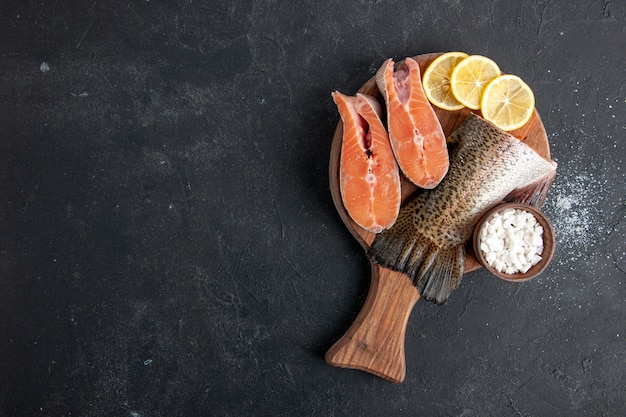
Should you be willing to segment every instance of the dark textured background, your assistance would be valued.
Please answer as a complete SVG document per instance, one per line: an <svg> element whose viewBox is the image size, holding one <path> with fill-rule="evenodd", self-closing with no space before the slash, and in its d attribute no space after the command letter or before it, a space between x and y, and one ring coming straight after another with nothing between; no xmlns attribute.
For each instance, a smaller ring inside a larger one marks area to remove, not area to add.
<svg viewBox="0 0 626 417"><path fill-rule="evenodd" d="M625 245L626 3L622 0L567 1L563 0L289 2L283 1L2 1L0 13L0 416L465 416L626 416L626 274ZM545 208L556 229L558 247L551 267L537 279L520 285L503 282L480 271L468 275L444 307L418 302L409 321L406 340L408 378L398 386L363 372L334 368L325 364L323 354L347 329L363 304L369 284L369 263L336 214L329 194L327 168L330 144L338 116L329 94L334 89L353 94L387 58L458 49L492 57L504 71L520 75L533 87L559 172Z"/></svg>

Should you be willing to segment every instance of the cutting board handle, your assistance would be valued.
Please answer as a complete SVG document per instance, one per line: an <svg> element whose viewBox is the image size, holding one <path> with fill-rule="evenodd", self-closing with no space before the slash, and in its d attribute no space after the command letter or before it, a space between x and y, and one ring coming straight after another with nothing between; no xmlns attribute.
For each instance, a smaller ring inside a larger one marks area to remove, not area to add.
<svg viewBox="0 0 626 417"><path fill-rule="evenodd" d="M372 263L372 276L370 288L365 303L357 317L349 329L327 352L325 356L326 362L337 367L357 369L368 372L398 384L404 380L406 371L404 343L407 323L411 312L420 295L416 288L407 276L399 272L393 271Z"/></svg>

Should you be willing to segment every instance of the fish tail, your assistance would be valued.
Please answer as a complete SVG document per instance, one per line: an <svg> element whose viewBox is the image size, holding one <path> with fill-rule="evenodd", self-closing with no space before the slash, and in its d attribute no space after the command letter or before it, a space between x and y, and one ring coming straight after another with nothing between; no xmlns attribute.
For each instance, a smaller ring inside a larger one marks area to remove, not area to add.
<svg viewBox="0 0 626 417"><path fill-rule="evenodd" d="M440 305L446 302L450 294L457 288L461 281L465 265L465 250L463 245L459 244L450 248L436 248L430 251L422 265L418 273L413 279L416 286L423 298L436 303Z"/></svg>
<svg viewBox="0 0 626 417"><path fill-rule="evenodd" d="M427 238L421 236L417 239L416 239L411 249L410 256L408 258L406 266L403 271L410 277L417 277L424 265L424 261L427 259L427 255L433 250L431 250L432 246Z"/></svg>
<svg viewBox="0 0 626 417"><path fill-rule="evenodd" d="M394 230L395 226L390 229L382 232L377 235L368 252L368 256L375 262L384 267L405 273L413 282L423 298L441 305L447 300L449 296L459 285L464 270L465 254L464 246L460 244L449 248L441 248L434 243L429 238L418 233L402 233L403 227Z"/></svg>
<svg viewBox="0 0 626 417"><path fill-rule="evenodd" d="M411 270L413 254L414 249L421 247L418 236L405 236L401 239L389 237L390 234L383 230L375 239L368 251L368 256L377 263L387 268L407 273Z"/></svg>

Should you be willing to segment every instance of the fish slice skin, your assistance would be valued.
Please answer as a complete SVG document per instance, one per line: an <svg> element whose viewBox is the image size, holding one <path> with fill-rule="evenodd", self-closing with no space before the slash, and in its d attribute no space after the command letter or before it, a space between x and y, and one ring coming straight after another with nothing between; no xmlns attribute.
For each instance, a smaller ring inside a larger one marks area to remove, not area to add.
<svg viewBox="0 0 626 417"><path fill-rule="evenodd" d="M376 75L377 85L385 100L387 113L387 124L391 144L399 166L404 175L412 182L419 187L429 189L436 187L446 174L449 167L449 158L445 135L438 119L423 90L419 65L413 58L407 58L397 66L391 58L383 63Z"/></svg>
<svg viewBox="0 0 626 417"><path fill-rule="evenodd" d="M340 161L340 190L343 204L351 218L362 228L376 234L392 226L397 218L401 202L401 189L399 169L395 160L387 132L380 117L382 112L381 106L373 97L363 94L348 96L336 91L331 94L337 106L343 122L343 137Z"/></svg>

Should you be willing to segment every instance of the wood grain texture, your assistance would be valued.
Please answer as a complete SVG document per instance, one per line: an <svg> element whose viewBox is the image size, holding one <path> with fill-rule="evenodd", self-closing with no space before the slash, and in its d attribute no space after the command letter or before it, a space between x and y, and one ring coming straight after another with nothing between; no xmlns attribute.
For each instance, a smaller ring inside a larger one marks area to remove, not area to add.
<svg viewBox="0 0 626 417"><path fill-rule="evenodd" d="M404 380L406 371L404 345L406 327L412 308L420 297L416 288L404 274L384 268L372 263L372 277L369 292L363 307L352 325L339 341L332 346L326 354L325 358L328 363L335 366L357 369L369 372L390 381L398 383Z"/></svg>
<svg viewBox="0 0 626 417"><path fill-rule="evenodd" d="M403 382L406 371L404 348L404 339L409 316L420 295L410 279L404 274L384 268L372 262L372 275L370 289L366 300L359 314L347 332L328 351L325 356L326 362L334 366L363 370L396 383ZM339 181L339 171L343 126L339 120L332 142L329 166L330 191L336 208L345 226L366 251L374 239L376 235L358 226L349 216L342 202ZM529 122L521 128L510 133L525 142L545 158L550 159L550 152L547 136L539 114L535 110ZM446 137L456 130L472 110L467 109L451 112L434 107L435 111L440 121ZM385 107L374 76L357 91L377 97L384 109ZM466 258L465 273L482 268L473 253L472 246L466 248ZM419 189L401 175L402 197L403 202ZM422 72L440 54L434 53L412 57L419 63Z"/></svg>

